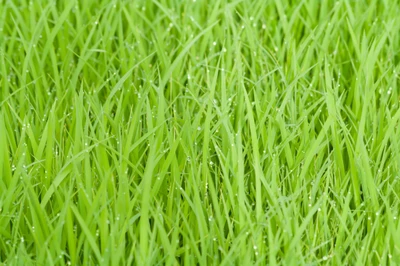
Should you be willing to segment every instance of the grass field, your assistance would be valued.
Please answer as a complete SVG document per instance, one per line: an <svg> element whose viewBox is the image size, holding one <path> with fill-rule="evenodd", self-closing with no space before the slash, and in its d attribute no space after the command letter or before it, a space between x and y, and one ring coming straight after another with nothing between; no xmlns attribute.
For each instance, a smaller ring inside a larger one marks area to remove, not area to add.
<svg viewBox="0 0 400 266"><path fill-rule="evenodd" d="M237 0L168 0L106 1L0 0L0 262L11 265L400 265L400 226L399 222L400 182L400 2L396 0L325 0Z"/></svg>

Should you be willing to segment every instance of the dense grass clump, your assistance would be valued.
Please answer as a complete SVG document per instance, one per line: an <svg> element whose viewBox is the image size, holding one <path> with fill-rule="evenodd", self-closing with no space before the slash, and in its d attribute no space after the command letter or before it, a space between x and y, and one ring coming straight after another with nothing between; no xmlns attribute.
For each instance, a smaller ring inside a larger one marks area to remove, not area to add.
<svg viewBox="0 0 400 266"><path fill-rule="evenodd" d="M310 265L370 265L400 264L400 225L398 221L400 202L400 82L400 2L390 0L355 1L281 0L193 0L189 1L169 0L108 1L0 0L0 262L9 265Z"/></svg>

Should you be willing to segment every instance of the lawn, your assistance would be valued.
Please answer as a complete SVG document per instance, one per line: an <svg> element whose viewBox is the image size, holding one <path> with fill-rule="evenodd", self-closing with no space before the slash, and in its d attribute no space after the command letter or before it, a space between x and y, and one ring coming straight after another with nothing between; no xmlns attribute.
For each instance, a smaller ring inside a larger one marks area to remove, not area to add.
<svg viewBox="0 0 400 266"><path fill-rule="evenodd" d="M9 265L385 265L400 265L400 127L400 2L396 0L298 0L134 0L64 0L0 0L0 264Z"/></svg>

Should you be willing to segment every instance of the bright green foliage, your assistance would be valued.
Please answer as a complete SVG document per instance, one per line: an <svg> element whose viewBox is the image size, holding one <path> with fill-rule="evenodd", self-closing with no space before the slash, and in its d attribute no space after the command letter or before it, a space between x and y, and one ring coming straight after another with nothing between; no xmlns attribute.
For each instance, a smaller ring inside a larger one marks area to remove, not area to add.
<svg viewBox="0 0 400 266"><path fill-rule="evenodd" d="M214 0L139 0L135 1L65 0L0 0L0 261L8 265L369 265L400 264L400 225L397 218L400 206L400 107L400 3L396 0L322 0Z"/></svg>

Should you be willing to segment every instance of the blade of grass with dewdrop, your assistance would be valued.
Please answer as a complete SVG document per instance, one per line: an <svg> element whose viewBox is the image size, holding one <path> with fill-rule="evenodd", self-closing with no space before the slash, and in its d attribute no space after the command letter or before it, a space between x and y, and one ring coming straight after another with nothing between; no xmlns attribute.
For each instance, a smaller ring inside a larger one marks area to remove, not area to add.
<svg viewBox="0 0 400 266"><path fill-rule="evenodd" d="M78 222L80 225L84 234L98 261L101 262L102 260L102 256L94 238L87 225L84 220L79 213L78 209L71 203L70 202L70 206L69 206Z"/></svg>
<svg viewBox="0 0 400 266"><path fill-rule="evenodd" d="M337 126L338 122L340 123L340 116L337 110L336 106L337 106L335 93L332 87L332 81L331 72L327 63L327 59L325 59L325 85L326 93L325 91L326 99L326 104L329 115L332 117L333 122L331 126L333 151L335 155L338 172L337 185L339 188L341 185L341 180L345 175L345 171L342 153L343 148L340 139ZM359 197L356 193L357 200Z"/></svg>
<svg viewBox="0 0 400 266"><path fill-rule="evenodd" d="M257 220L261 219L262 206L261 193L261 181L264 177L260 168L259 150L259 146L256 131L256 126L254 121L253 112L250 101L249 100L248 95L244 86L242 86L244 98L246 104L247 118L249 122L251 137L252 152L254 157L254 161L253 165L255 172L255 177L256 195L255 199L256 203L256 210Z"/></svg>
<svg viewBox="0 0 400 266"><path fill-rule="evenodd" d="M151 136L149 140L152 144L149 148L149 153L146 164L144 175L142 179L142 195L141 206L140 229L140 248L141 256L140 261L145 262L149 251L148 235L150 230L149 223L149 213L150 205L152 180L153 172L160 158L157 159L157 152L160 146L161 140L160 136L163 132L163 128L159 128L155 135L156 136ZM165 122L164 114L165 110L165 105L162 97L160 92L159 97L156 125L157 127L163 125ZM148 111L148 122L149 130L152 130L154 128L152 124L152 119L149 113L151 113L149 105L147 109Z"/></svg>

